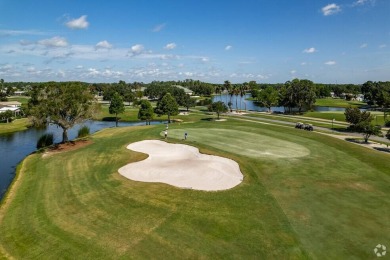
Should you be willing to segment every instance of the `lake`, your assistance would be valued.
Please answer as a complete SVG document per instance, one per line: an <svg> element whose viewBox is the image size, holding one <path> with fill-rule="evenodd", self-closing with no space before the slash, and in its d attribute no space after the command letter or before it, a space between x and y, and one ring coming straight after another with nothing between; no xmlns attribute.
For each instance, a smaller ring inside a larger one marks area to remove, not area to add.
<svg viewBox="0 0 390 260"><path fill-rule="evenodd" d="M37 128L33 128L23 131L0 135L0 201L15 176L16 166L28 155L35 151L36 151L36 144L39 137L46 133L52 133L54 136L54 142L58 143L62 141L62 128L60 128L55 125L49 125L48 127L39 129ZM68 131L69 140L76 138L80 127L85 125L89 127L91 134L104 128L115 127L115 122L101 121L88 121L83 124L74 127ZM145 122L119 122L119 127L124 126L136 126L145 125ZM166 122L155 121L150 124L160 124Z"/></svg>
<svg viewBox="0 0 390 260"><path fill-rule="evenodd" d="M244 99L249 98L252 96L250 94L246 94L241 100L239 96L233 96L232 99L232 104L233 102L232 109L234 110L237 108L240 110L247 110L263 112L267 112L268 110L267 108L262 106L256 102L254 101ZM319 111L317 112L326 111L345 111L345 108L335 107L330 107L314 106L314 111ZM213 102L220 101L225 102L226 106L230 99L230 96L226 94L222 94L224 95L217 95L213 96ZM282 113L285 111L283 107L271 107L272 112L278 112ZM236 106L237 103L237 107Z"/></svg>

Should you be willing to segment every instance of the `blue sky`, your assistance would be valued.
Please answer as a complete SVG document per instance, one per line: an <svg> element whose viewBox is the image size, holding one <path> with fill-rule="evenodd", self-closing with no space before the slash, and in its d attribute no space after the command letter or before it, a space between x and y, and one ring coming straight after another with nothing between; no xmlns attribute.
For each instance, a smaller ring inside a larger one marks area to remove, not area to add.
<svg viewBox="0 0 390 260"><path fill-rule="evenodd" d="M0 0L0 77L7 81L64 81L73 80L93 82L141 81L147 83L154 80L183 80L189 78L215 83L222 83L226 80L236 83L254 80L260 83L281 83L294 78L309 79L318 83L363 83L368 80L379 81L390 80L390 0L342 0L338 1L306 0L171 0L120 1L32 0Z"/></svg>

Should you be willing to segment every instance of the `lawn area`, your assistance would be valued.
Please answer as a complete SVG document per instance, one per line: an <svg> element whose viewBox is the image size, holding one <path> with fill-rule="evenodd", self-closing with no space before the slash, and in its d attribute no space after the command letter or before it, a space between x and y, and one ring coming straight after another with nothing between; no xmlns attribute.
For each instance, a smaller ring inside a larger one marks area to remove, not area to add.
<svg viewBox="0 0 390 260"><path fill-rule="evenodd" d="M129 122L134 121L139 121L138 116L139 107L126 106L125 107L125 112L121 114L118 115L121 121ZM113 121L115 121L115 115L109 113L109 105L101 105L100 110L98 114L94 116L94 120ZM180 119L186 121L191 121L200 120L200 119L205 116L195 114L190 112L188 115L183 115L171 116L171 120L174 119ZM165 121L169 118L165 115L160 117L158 117L155 113L154 120L159 121ZM180 109L184 110L184 107Z"/></svg>
<svg viewBox="0 0 390 260"><path fill-rule="evenodd" d="M326 111L318 112L312 111L314 112L308 111L310 112L305 112L304 115L305 117L316 118L326 119L330 120L334 119L339 122L345 122L345 116L344 112L338 111ZM372 123L376 125L384 125L384 116L382 112L369 111L372 116L373 114L374 119L373 119Z"/></svg>
<svg viewBox="0 0 390 260"><path fill-rule="evenodd" d="M16 119L10 123L0 123L0 134L4 134L14 132L26 130L30 124L29 120L27 118L23 118L21 119Z"/></svg>
<svg viewBox="0 0 390 260"><path fill-rule="evenodd" d="M321 99L316 99L316 101L315 105L318 106L338 107L340 107L345 108L350 106L354 107L358 107L362 106L367 105L365 102L355 101L348 101L344 99L334 98L319 98Z"/></svg>
<svg viewBox="0 0 390 260"><path fill-rule="evenodd" d="M259 118L271 119L274 120L290 122L294 123L299 122L311 124L314 126L328 128L332 128L332 123L331 119L328 119L329 116L321 118L322 117L317 116L314 114L311 116L306 113L303 115L284 115L261 113L249 113L251 114L247 114L247 116ZM349 125L344 121L337 121L333 124L335 129L340 129L340 130L344 129ZM324 112L317 112L319 113L323 113ZM321 114L319 115L322 116Z"/></svg>
<svg viewBox="0 0 390 260"><path fill-rule="evenodd" d="M337 121L341 122L345 122L345 116L344 112L340 111L323 111L319 112L313 111L308 111L303 114L303 116L308 117L314 118L318 118L330 120L334 119Z"/></svg>
<svg viewBox="0 0 390 260"><path fill-rule="evenodd" d="M186 144L198 147L201 152L227 157L238 162L244 177L243 183L230 190L215 192L207 192L176 188L167 184L134 182L118 174L117 170L128 163L145 159L146 155L125 149L129 143L149 139L162 139L163 125L104 129L91 137L92 144L79 149L43 157L42 152L31 155L18 167L18 180L0 209L0 255L20 259L55 259L59 258L78 259L156 258L165 259L201 258L205 259L226 258L316 259L374 258L373 249L378 243L390 242L390 172L389 154L382 153L334 138L312 132L302 131L296 129L229 119L225 122L201 121L192 123L172 124L169 128L169 142ZM189 133L187 141L182 140L185 132Z"/></svg>
<svg viewBox="0 0 390 260"><path fill-rule="evenodd" d="M24 96L12 96L14 97L10 97L9 96L8 101L17 101L21 103L22 104L27 104L29 99L30 99L30 97Z"/></svg>

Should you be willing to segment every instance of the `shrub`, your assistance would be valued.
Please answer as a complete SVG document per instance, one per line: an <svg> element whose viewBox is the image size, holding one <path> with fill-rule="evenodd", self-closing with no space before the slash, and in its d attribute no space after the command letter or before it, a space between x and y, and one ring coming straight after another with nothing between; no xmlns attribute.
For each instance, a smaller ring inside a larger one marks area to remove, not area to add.
<svg viewBox="0 0 390 260"><path fill-rule="evenodd" d="M207 98L203 100L199 100L197 104L199 106L207 106L211 104L212 102L212 100Z"/></svg>
<svg viewBox="0 0 390 260"><path fill-rule="evenodd" d="M53 142L54 138L52 133L47 133L45 134L44 134L38 139L36 147L39 149L42 148L47 147L53 144Z"/></svg>
<svg viewBox="0 0 390 260"><path fill-rule="evenodd" d="M80 138L88 136L90 133L90 128L88 126L85 126L81 127L78 131L78 138Z"/></svg>
<svg viewBox="0 0 390 260"><path fill-rule="evenodd" d="M390 120L386 120L385 125L386 127L390 127Z"/></svg>

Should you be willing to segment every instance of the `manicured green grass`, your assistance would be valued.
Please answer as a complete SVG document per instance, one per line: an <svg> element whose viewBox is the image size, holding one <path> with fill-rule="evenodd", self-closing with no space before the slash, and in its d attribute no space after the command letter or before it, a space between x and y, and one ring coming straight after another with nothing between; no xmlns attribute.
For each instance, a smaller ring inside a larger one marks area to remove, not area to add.
<svg viewBox="0 0 390 260"><path fill-rule="evenodd" d="M318 118L330 120L334 119L337 121L341 122L345 122L345 116L344 112L340 111L330 111L314 112L308 111L310 112L305 112L304 115L305 117Z"/></svg>
<svg viewBox="0 0 390 260"><path fill-rule="evenodd" d="M27 118L23 118L21 119L17 119L13 121L10 123L0 123L0 134L4 134L14 132L26 130L30 124L29 120Z"/></svg>
<svg viewBox="0 0 390 260"><path fill-rule="evenodd" d="M120 118L120 121L128 122L135 121L139 121L138 116L139 107L126 106L125 108L125 112L117 116ZM111 114L109 114L109 105L101 105L99 113L94 117L95 120L114 121L115 121L115 115ZM183 115L171 116L171 120L178 119L185 121L197 121L203 118L204 118L204 114L199 114L193 113L190 111L188 115ZM160 121L166 121L169 119L166 115L159 117L156 114L153 120ZM181 108L182 111L186 110L183 108Z"/></svg>
<svg viewBox="0 0 390 260"><path fill-rule="evenodd" d="M182 143L199 147L201 152L228 157L238 162L244 175L244 182L233 189L219 192L206 192L175 188L166 184L137 182L126 179L117 173L118 168L128 163L146 158L146 155L127 150L126 146L131 142L148 139L161 139L163 125L126 128L106 129L92 136L93 144L74 151L60 153L43 158L41 154L30 155L19 169L19 180L0 211L0 251L17 259L34 258L46 259L65 258L92 259L135 258L251 258L296 259L315 258L319 259L372 258L374 246L389 241L390 217L390 192L389 155L320 134L282 127L244 122L229 119L225 122L204 122L173 124L169 127L169 142ZM266 154L271 149L274 154L279 150L283 158ZM304 152L294 157L293 149ZM188 132L188 140L182 140L184 132Z"/></svg>
<svg viewBox="0 0 390 260"><path fill-rule="evenodd" d="M10 97L9 96L8 101L17 101L23 104L27 104L29 99L30 99L30 97L24 96L12 96L14 97Z"/></svg>
<svg viewBox="0 0 390 260"><path fill-rule="evenodd" d="M249 113L251 114L247 114L247 116L261 118L270 119L274 120L290 122L294 123L299 122L311 124L314 126L322 127L327 128L332 128L332 123L331 119L324 118L320 118L321 114L319 116L313 115L312 117L307 115L307 112L303 115L279 115L260 113ZM341 130L346 128L349 125L344 121L340 121L340 120L334 122L333 127Z"/></svg>
<svg viewBox="0 0 390 260"><path fill-rule="evenodd" d="M336 121L334 122L346 122L345 120L345 116L344 112L340 111L323 111L321 112L305 112L304 115L305 117L318 118L326 119L330 120L335 119ZM370 111L370 114L374 116L374 118L372 122L373 124L384 125L384 117L382 112L374 112Z"/></svg>
<svg viewBox="0 0 390 260"><path fill-rule="evenodd" d="M322 98L320 99L316 99L316 101L315 105L318 106L340 107L345 108L350 106L354 107L358 107L362 106L367 105L365 102L355 101L348 101L344 99L334 98Z"/></svg>

